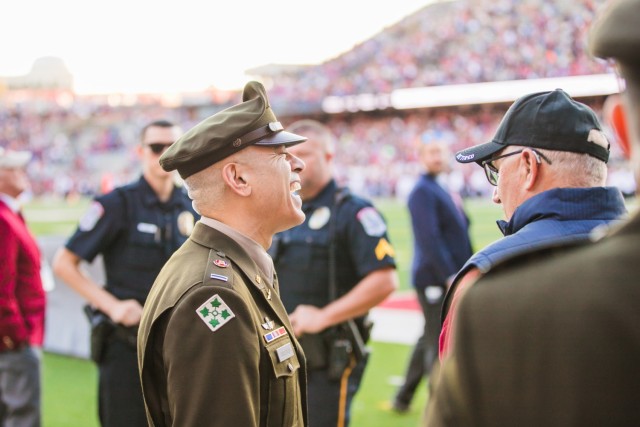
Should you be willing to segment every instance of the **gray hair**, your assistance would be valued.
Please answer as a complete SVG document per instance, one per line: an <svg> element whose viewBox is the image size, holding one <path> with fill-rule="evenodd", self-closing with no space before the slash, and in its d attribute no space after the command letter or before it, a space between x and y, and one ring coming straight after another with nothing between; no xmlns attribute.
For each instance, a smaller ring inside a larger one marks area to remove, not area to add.
<svg viewBox="0 0 640 427"><path fill-rule="evenodd" d="M188 177L184 181L184 185L188 192L189 199L192 199L195 211L201 215L206 215L217 208L221 207L225 187L221 175L221 169L214 164Z"/></svg>
<svg viewBox="0 0 640 427"><path fill-rule="evenodd" d="M605 162L588 154L542 149L535 149L540 152L551 160L552 166L563 179L563 186L578 188L583 188L603 186L606 184L608 170Z"/></svg>

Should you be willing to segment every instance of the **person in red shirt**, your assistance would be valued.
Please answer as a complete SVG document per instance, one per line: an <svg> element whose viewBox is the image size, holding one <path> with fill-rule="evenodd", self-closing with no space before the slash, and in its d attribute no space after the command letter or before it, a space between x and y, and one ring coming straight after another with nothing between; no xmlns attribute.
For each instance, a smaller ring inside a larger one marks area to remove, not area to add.
<svg viewBox="0 0 640 427"><path fill-rule="evenodd" d="M0 261L0 335L0 425L28 427L41 425L41 388L40 383L41 347L43 342L45 315L45 295L40 274L40 251L35 239L29 231L19 210L20 206L18 198L30 185L24 168L32 156L29 152L8 151L0 147Z"/></svg>

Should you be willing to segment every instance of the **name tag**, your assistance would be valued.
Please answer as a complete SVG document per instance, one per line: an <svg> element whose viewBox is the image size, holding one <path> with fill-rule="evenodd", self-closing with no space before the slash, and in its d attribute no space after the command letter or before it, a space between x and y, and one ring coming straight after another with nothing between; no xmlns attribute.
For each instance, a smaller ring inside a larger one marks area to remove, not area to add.
<svg viewBox="0 0 640 427"><path fill-rule="evenodd" d="M156 233L158 229L157 225L148 223L138 223L137 228L137 230L143 233L155 234Z"/></svg>
<svg viewBox="0 0 640 427"><path fill-rule="evenodd" d="M288 343L276 349L276 351L278 358L279 362L282 362L292 357L294 354L293 348L291 343Z"/></svg>

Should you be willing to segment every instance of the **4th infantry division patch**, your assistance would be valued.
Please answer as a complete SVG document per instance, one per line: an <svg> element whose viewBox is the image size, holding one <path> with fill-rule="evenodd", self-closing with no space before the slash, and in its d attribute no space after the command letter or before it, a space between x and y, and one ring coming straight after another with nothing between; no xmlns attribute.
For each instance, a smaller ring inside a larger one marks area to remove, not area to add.
<svg viewBox="0 0 640 427"><path fill-rule="evenodd" d="M211 330L215 332L232 319L235 315L222 299L216 294L198 308L196 312L201 319Z"/></svg>

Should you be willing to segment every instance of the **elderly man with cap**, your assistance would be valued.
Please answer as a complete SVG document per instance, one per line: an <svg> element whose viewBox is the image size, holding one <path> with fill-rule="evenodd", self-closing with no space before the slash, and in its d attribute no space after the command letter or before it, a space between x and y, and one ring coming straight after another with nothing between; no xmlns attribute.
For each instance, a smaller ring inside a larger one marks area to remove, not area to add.
<svg viewBox="0 0 640 427"><path fill-rule="evenodd" d="M432 426L640 426L640 367L637 362L640 357L640 286L640 217L637 212L630 220L594 242L549 247L515 257L495 268L468 290L460 302L456 328L456 339L451 355L443 365L435 390L429 403L427 425ZM595 22L590 35L590 48L599 57L615 59L627 84L623 94L625 113L617 108L615 124L625 148L632 140L636 178L640 179L640 126L640 0L620 0L612 3Z"/></svg>
<svg viewBox="0 0 640 427"><path fill-rule="evenodd" d="M40 275L41 259L40 251L36 241L28 229L20 212L19 196L28 188L29 182L24 169L31 158L31 153L5 150L0 146L0 350L0 426L35 427L41 425L41 390L40 373L41 357L40 348L43 342L46 300Z"/></svg>
<svg viewBox="0 0 640 427"><path fill-rule="evenodd" d="M304 357L279 296L279 287L272 261L266 251L271 244L273 235L301 223L305 217L301 207L299 174L305 163L287 151L289 146L303 142L306 138L284 131L271 108L263 86L256 82L249 82L244 89L243 102L213 115L195 126L163 154L159 161L165 170L177 169L184 181L195 208L202 216L189 238L165 265L155 282L145 305L138 338L138 353L143 392L150 426L306 426L306 369Z"/></svg>
<svg viewBox="0 0 640 427"><path fill-rule="evenodd" d="M626 214L626 209L621 192L616 187L605 187L609 154L609 143L594 112L587 106L574 100L560 88L553 91L529 94L516 100L506 113L492 141L456 153L456 160L462 163L475 162L484 168L488 181L494 186L493 201L502 205L506 220L498 221L498 226L505 237L482 249L469 259L455 277L446 295L442 313L443 325L440 338L440 358L445 357L453 338L451 332L459 298L480 274L484 274L501 261L518 253L530 251L538 247L561 242L588 240L591 231L596 227L606 225Z"/></svg>

